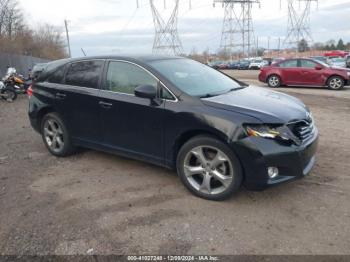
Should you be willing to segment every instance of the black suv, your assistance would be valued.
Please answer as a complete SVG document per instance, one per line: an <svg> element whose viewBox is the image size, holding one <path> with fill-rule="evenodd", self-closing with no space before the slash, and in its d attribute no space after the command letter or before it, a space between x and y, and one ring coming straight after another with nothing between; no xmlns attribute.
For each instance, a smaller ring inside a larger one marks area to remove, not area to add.
<svg viewBox="0 0 350 262"><path fill-rule="evenodd" d="M55 156L67 156L75 152L76 147L83 147L110 152L160 165L166 167L176 169L185 186L196 195L211 200L220 200L228 197L238 190L242 183L249 189L260 190L272 185L302 177L309 173L315 162L315 156L318 140L318 132L310 112L302 102L290 96L265 89L250 86L229 77L207 66L188 59L175 57L145 56L141 57L96 57L56 61L48 64L28 92L30 99L29 115L32 126L41 134L48 149Z"/></svg>

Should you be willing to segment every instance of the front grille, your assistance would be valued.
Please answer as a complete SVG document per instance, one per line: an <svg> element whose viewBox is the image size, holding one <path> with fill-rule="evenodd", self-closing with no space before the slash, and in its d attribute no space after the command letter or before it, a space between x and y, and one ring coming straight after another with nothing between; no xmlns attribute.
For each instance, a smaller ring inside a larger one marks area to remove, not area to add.
<svg viewBox="0 0 350 262"><path fill-rule="evenodd" d="M294 135L302 142L304 142L312 138L315 128L314 123L312 120L306 121L308 120L302 120L300 121L299 121L288 124L288 126Z"/></svg>

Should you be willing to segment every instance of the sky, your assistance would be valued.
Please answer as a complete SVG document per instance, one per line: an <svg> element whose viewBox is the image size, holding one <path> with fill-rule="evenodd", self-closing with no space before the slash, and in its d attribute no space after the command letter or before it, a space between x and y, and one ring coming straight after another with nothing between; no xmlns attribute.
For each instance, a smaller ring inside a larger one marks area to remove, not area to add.
<svg viewBox="0 0 350 262"><path fill-rule="evenodd" d="M137 0L19 0L27 21L33 28L40 23L49 23L59 27L64 33L64 19L68 20L71 42L72 56L77 57L82 55L81 47L89 55L135 53L151 53L154 37L154 29L152 15L148 0L138 0L140 8L137 8ZM224 11L220 4L213 5L213 0L192 0L190 9L189 0L180 0L178 31L185 52L188 53L194 49L199 52L208 49L214 52L218 50L220 43ZM350 0L319 0L319 5L314 4L311 11L311 21L312 35L315 42L324 42L330 39L337 40L341 38L346 42L350 42ZM287 0L278 0L261 0L261 5L256 5L253 9L253 20L255 32L255 36L259 38L259 46L266 48L269 38L271 48L276 48L278 44L278 38L284 38L287 31ZM155 0L155 4L165 20L167 20L174 0L166 0L167 5L164 10L163 0Z"/></svg>

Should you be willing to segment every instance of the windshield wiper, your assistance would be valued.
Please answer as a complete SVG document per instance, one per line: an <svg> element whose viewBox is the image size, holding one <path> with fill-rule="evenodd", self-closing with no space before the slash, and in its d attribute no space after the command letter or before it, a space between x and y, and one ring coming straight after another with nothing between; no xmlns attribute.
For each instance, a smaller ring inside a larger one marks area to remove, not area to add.
<svg viewBox="0 0 350 262"><path fill-rule="evenodd" d="M204 95L200 96L200 98L208 98L217 96L229 93L231 92L240 90L246 88L245 86L238 86L240 87L233 88L227 91L218 93L208 93Z"/></svg>
<svg viewBox="0 0 350 262"><path fill-rule="evenodd" d="M233 88L228 91L228 92L237 91L243 89L247 88L245 87L247 86L238 86L240 87Z"/></svg>
<svg viewBox="0 0 350 262"><path fill-rule="evenodd" d="M208 98L218 96L224 93L209 93L201 96L199 97L201 98Z"/></svg>

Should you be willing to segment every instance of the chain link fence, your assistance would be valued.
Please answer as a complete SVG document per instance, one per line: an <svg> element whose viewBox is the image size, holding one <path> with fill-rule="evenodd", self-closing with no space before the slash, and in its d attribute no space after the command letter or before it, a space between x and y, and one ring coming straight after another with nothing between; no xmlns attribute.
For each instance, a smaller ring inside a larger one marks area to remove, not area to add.
<svg viewBox="0 0 350 262"><path fill-rule="evenodd" d="M33 68L36 64L41 63L45 63L49 62L49 60L33 57L13 54L1 53L0 51L0 79L5 75L7 70L7 66L10 66L16 68L17 72L18 73L23 75L26 76L29 74L29 69Z"/></svg>

